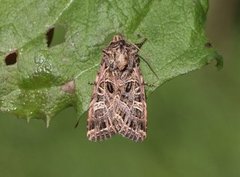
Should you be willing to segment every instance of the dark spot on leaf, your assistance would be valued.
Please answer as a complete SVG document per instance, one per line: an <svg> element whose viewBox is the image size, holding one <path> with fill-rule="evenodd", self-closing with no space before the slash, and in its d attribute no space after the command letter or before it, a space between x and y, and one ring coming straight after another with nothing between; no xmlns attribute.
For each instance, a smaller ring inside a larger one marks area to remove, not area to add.
<svg viewBox="0 0 240 177"><path fill-rule="evenodd" d="M17 61L18 54L17 51L14 51L10 53L5 57L5 61L6 65L14 65Z"/></svg>
<svg viewBox="0 0 240 177"><path fill-rule="evenodd" d="M208 48L212 48L212 44L210 42L206 42L208 43L205 43L205 47Z"/></svg>
<svg viewBox="0 0 240 177"><path fill-rule="evenodd" d="M75 82L74 81L70 81L61 86L61 90L67 93L70 93L71 94L75 92Z"/></svg>
<svg viewBox="0 0 240 177"><path fill-rule="evenodd" d="M54 32L55 28L53 27L49 29L48 30L46 34L47 44L48 48L49 47L51 46L54 34Z"/></svg>

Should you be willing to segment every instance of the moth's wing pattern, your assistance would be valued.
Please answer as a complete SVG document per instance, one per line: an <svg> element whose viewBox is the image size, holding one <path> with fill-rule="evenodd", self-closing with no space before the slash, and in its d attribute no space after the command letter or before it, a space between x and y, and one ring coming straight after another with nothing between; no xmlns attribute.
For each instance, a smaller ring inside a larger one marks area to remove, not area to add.
<svg viewBox="0 0 240 177"><path fill-rule="evenodd" d="M116 131L114 126L113 126L111 118L112 118L113 114L114 105L112 104L114 96L114 83L111 78L111 72L107 69L105 67L105 63L103 63L100 69L100 71L96 78L93 94L88 113L87 128L87 136L89 140L94 141L99 141L107 139L116 134Z"/></svg>
<svg viewBox="0 0 240 177"><path fill-rule="evenodd" d="M89 109L88 116L87 135L89 140L96 141L107 139L117 133L125 137L134 141L142 141L146 138L147 120L147 114L145 98L144 83L143 78L140 72L138 51L141 46L131 44L126 42L122 35L115 35L108 47L103 50L103 56L99 73L97 75L94 87L93 94Z"/></svg>
<svg viewBox="0 0 240 177"><path fill-rule="evenodd" d="M122 119L121 127L122 128L118 129L118 133L127 138L137 142L138 141L142 141L146 138L147 124L147 112L145 99L144 82L138 66L136 66L133 70L130 77L125 81L122 87L120 95L120 100L117 109L116 113L120 112L121 113L117 115L120 115Z"/></svg>

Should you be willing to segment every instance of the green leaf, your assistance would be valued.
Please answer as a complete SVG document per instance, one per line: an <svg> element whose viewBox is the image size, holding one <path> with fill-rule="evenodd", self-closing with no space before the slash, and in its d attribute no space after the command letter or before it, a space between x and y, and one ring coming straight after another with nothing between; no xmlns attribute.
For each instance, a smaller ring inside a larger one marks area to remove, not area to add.
<svg viewBox="0 0 240 177"><path fill-rule="evenodd" d="M92 92L92 86L87 83L94 81L101 57L101 51L110 41L113 35L121 33L131 42L140 42L139 35L148 39L142 48L140 53L147 61L152 69L144 62L141 62L141 69L146 82L156 86L152 88L147 88L147 93L151 92L166 81L175 77L200 68L213 60L217 60L218 65L222 66L222 59L209 44L204 31L204 27L208 6L208 0L182 0L178 1L172 0L131 0L125 1L105 0L88 0L84 1L72 0L64 0L22 1L12 0L8 1L0 0L0 56L1 60L0 65L0 110L14 114L19 117L29 120L33 118L41 118L49 122L51 118L64 108L71 106L75 107L79 116L87 110ZM47 46L46 34L49 29L58 29L58 27L64 28L64 42L51 47ZM14 65L14 54L18 56ZM157 74L158 78L153 74L152 70ZM6 65L9 61L13 65ZM10 57L9 53L14 53Z"/></svg>

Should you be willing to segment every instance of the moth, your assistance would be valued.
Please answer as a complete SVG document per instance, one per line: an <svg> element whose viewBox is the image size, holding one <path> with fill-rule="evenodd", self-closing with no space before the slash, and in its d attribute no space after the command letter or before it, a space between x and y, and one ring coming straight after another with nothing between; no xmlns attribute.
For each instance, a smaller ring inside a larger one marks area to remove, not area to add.
<svg viewBox="0 0 240 177"><path fill-rule="evenodd" d="M147 114L145 94L143 77L139 68L140 60L138 53L144 42L137 44L132 44L127 42L122 35L115 35L109 45L103 50L103 54L99 71L97 74L88 113L87 128L87 136L90 141L99 141L107 139L116 134L119 134L129 139L137 142L142 141L146 138L147 122Z"/></svg>

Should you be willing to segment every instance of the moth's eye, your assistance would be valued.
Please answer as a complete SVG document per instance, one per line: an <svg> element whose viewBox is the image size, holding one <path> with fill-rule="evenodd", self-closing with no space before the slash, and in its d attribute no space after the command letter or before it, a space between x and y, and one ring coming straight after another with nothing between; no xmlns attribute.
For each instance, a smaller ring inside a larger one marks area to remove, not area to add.
<svg viewBox="0 0 240 177"><path fill-rule="evenodd" d="M126 92L130 92L130 91L132 87L132 82L128 82L125 90Z"/></svg>
<svg viewBox="0 0 240 177"><path fill-rule="evenodd" d="M112 83L108 82L107 83L107 90L111 93L115 92L114 91L114 89Z"/></svg>

